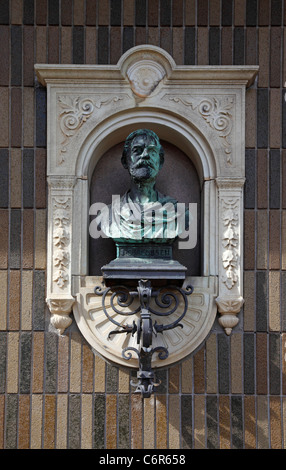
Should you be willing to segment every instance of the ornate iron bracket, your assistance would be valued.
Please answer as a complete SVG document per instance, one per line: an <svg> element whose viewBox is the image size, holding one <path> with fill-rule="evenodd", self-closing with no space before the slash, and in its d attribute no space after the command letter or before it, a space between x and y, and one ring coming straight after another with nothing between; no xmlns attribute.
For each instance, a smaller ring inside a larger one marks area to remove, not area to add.
<svg viewBox="0 0 286 470"><path fill-rule="evenodd" d="M102 307L106 316L117 328L109 333L109 337L113 335L125 333L136 337L138 348L130 347L123 349L121 356L127 360L131 360L133 350L138 356L139 368L137 373L138 383L131 381L131 385L136 387L135 393L141 393L144 399L150 397L154 390L160 383L155 382L155 376L151 365L153 353L158 353L158 359L163 360L168 357L168 350L163 346L158 346L152 349L152 342L153 336L168 330L183 326L181 322L187 312L188 304L187 296L193 293L193 286L188 286L184 289L175 285L171 285L161 288L153 288L150 280L140 279L136 290L122 285L103 288L97 286L94 290L95 294L102 295ZM106 305L107 295L110 295L109 300L109 305L114 313L127 316L128 317L139 313L136 323L133 319L132 324L127 323L123 325L115 320L108 312ZM174 321L168 324L153 322L152 314L161 317L167 317L177 312L179 305L183 305L182 311ZM135 299L139 300L139 305L132 308ZM151 299L154 299L155 307L151 305ZM128 309L123 311L118 308Z"/></svg>

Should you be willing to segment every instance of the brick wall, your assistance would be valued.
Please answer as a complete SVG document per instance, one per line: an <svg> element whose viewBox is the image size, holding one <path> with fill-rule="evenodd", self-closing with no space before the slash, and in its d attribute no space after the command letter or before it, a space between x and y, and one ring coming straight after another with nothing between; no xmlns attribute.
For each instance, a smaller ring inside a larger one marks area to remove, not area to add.
<svg viewBox="0 0 286 470"><path fill-rule="evenodd" d="M286 38L284 34L286 6L282 0L97 0L1 0L0 5L0 166L0 448L8 448L218 448L286 448L286 378L285 373L286 325L286 105L283 85L286 80ZM179 366L160 372L161 384L153 398L143 401L129 391L129 374L109 365L94 355L74 324L63 336L57 336L49 326L49 315L45 307L46 219L45 169L46 163L46 90L35 83L33 63L116 63L122 53L131 47L144 43L159 45L173 55L177 64L204 64L219 65L260 64L258 81L247 91L246 114L245 262L245 307L238 326L228 338L216 324L199 351Z"/></svg>

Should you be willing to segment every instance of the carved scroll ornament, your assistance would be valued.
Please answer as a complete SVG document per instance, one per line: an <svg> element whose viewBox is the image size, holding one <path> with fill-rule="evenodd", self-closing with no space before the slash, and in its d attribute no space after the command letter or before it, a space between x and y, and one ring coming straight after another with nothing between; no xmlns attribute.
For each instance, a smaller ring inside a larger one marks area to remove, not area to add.
<svg viewBox="0 0 286 470"><path fill-rule="evenodd" d="M62 95L58 96L58 105L59 109L58 113L59 125L62 136L58 158L58 166L65 162L65 154L72 138L92 115L96 109L100 109L102 106L117 102L124 99L124 96L120 96L107 94L103 94L100 96L96 96L91 98L86 96L76 96L72 94L70 95Z"/></svg>
<svg viewBox="0 0 286 470"><path fill-rule="evenodd" d="M216 131L222 142L224 147L224 151L226 155L226 162L231 165L232 161L232 144L231 140L232 124L232 110L234 106L234 97L230 96L199 97L186 95L179 96L172 96L168 99L176 103L180 102L186 106L191 106L192 109L197 111L200 115L214 131Z"/></svg>

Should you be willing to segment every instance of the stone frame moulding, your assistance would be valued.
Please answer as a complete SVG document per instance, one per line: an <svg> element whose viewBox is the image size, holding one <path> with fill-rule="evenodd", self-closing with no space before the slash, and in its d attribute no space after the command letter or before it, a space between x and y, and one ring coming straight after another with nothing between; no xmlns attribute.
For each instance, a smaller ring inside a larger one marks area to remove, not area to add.
<svg viewBox="0 0 286 470"><path fill-rule="evenodd" d="M100 304L93 291L102 278L88 276L89 198L89 185L93 171L99 158L114 145L124 140L131 131L143 127L151 128L163 139L177 146L191 158L196 167L201 183L203 214L202 275L188 279L194 287L183 328L164 336L165 345L170 351L168 360L161 364L154 358L154 367L166 366L181 360L195 350L209 334L218 312L218 321L228 336L238 322L238 315L243 304L243 190L245 179L245 89L252 85L258 72L258 66L178 66L167 52L155 46L144 45L130 49L122 56L117 65L35 65L38 81L47 88L47 149L48 217L47 274L46 300L51 313L51 324L62 334L72 321L69 315L73 311L79 329L96 352L113 363L129 367L136 367L137 362L122 359L122 342L128 340L121 335L108 339L108 329Z"/></svg>

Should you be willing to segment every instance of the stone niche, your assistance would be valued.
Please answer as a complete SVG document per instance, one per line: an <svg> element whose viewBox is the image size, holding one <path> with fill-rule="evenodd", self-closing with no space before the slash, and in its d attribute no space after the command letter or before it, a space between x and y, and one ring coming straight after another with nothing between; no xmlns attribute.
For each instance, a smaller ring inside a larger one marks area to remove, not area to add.
<svg viewBox="0 0 286 470"><path fill-rule="evenodd" d="M184 359L202 343L212 328L217 315L219 323L228 336L238 322L238 315L243 304L243 190L245 179L244 159L245 151L245 89L253 84L258 71L257 66L178 66L167 52L155 46L144 45L130 49L122 56L117 65L34 65L39 83L47 87L47 169L48 191L47 304L50 310L52 326L62 335L71 322L71 311L80 330L95 352L114 364L137 369L137 359L125 360L122 356L122 348L134 344L131 335L108 335L112 328L102 309L101 300L94 292L94 287L102 282L101 276L89 275L89 216L91 180L100 158L125 139L132 130L144 127L155 131L160 139L175 147L189 158L198 175L201 194L201 261L199 275L187 277L186 282L194 286L182 328L169 331L154 340L168 348L169 356L165 361L154 360L153 367L164 367Z"/></svg>

